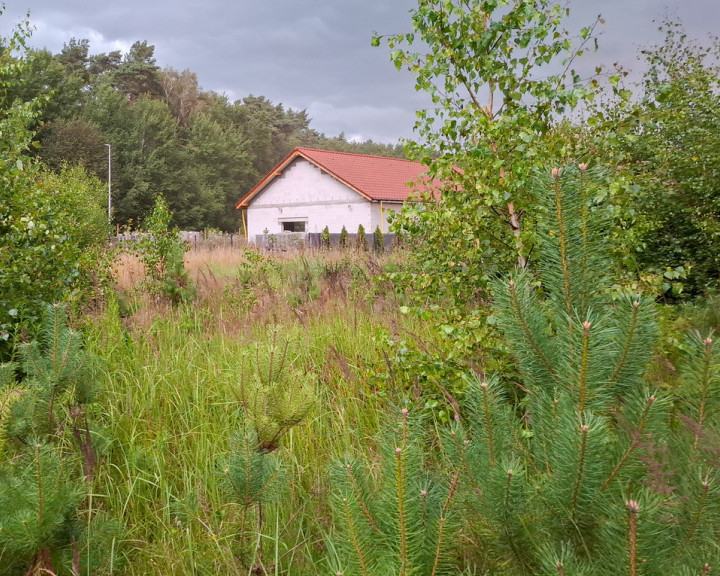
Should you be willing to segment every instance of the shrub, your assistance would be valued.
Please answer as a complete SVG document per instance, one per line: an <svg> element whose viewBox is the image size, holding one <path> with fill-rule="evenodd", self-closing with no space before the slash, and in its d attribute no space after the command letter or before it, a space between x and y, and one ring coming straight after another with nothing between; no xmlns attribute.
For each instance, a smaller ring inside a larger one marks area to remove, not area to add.
<svg viewBox="0 0 720 576"><path fill-rule="evenodd" d="M0 365L0 518L0 575L94 573L109 565L120 565L113 542L121 537L121 525L85 508L85 501L90 493L96 465L96 455L85 409L95 396L93 360L82 348L79 335L68 328L65 309L59 306L46 306L40 340L21 346L19 366ZM25 375L20 384L16 381L20 374Z"/></svg>
<svg viewBox="0 0 720 576"><path fill-rule="evenodd" d="M277 502L284 492L287 471L279 452L281 439L308 416L316 401L316 375L295 366L296 341L292 336L281 335L281 328L276 326L269 329L266 343L258 345L252 358L243 356L236 396L243 414L244 428L236 440L225 467L225 482L228 493L243 509L240 524L241 551L245 550L252 532L255 544L252 561L245 559L245 565L253 572L263 570L263 551L262 534L264 513L262 505ZM246 529L247 514L255 514L257 533Z"/></svg>
<svg viewBox="0 0 720 576"><path fill-rule="evenodd" d="M720 559L717 550L720 491L717 485L717 440L720 429L720 367L711 336L693 334L685 344L687 354L677 389L651 389L645 377L659 336L654 301L636 294L618 293L608 270L606 211L595 205L588 181L603 181L603 175L581 168L554 169L551 177L538 179L535 188L539 204L539 261L535 274L523 269L490 283L496 300L491 321L498 325L517 364L517 378L496 374L470 375L463 410L441 435L440 456L426 450L428 431L404 412L402 425L391 435L378 438L382 459L367 457L379 473L349 458L335 463L336 488L332 504L338 524L331 563L341 573L381 574L386 572L424 574L471 572L470 565L457 569L453 559L470 554L485 573L511 576L524 575L706 574ZM462 541L452 520L462 516L464 540L479 543L476 550L443 550L443 544ZM441 456L442 467L430 464ZM509 393L519 386L523 394Z"/></svg>
<svg viewBox="0 0 720 576"><path fill-rule="evenodd" d="M330 250L331 246L331 238L328 225L327 227L326 225L321 234L320 241L321 249L326 250Z"/></svg>
<svg viewBox="0 0 720 576"><path fill-rule="evenodd" d="M363 252L367 251L368 247L367 240L364 227L361 223L358 227L358 229L355 241L355 249L359 252Z"/></svg>
<svg viewBox="0 0 720 576"><path fill-rule="evenodd" d="M103 192L99 181L88 177L81 168L64 168L58 175L44 170L28 152L34 133L27 127L37 116L43 101L37 99L29 101L3 101L0 105L0 177L3 183L0 187L0 315L0 360L12 358L19 333L29 330L32 334L40 325L44 303L79 299L97 263L95 253L107 240L108 227L103 211ZM14 77L22 78L29 65L24 53L27 30L18 29L10 39L3 39L4 48L0 64L0 92L11 92L24 82Z"/></svg>
<svg viewBox="0 0 720 576"><path fill-rule="evenodd" d="M376 254L383 254L385 246L384 243L384 236L379 226L377 226L373 236L373 248Z"/></svg>
<svg viewBox="0 0 720 576"><path fill-rule="evenodd" d="M145 222L146 235L138 243L138 252L145 269L147 277L147 286L150 293L164 297L174 304L193 299L195 295L194 285L189 279L184 263L184 257L187 247L180 238L178 228L170 227L171 216L165 200L160 194L156 200L154 210Z"/></svg>
<svg viewBox="0 0 720 576"><path fill-rule="evenodd" d="M341 250L347 249L350 242L349 235L345 226L343 226L340 234L338 243Z"/></svg>

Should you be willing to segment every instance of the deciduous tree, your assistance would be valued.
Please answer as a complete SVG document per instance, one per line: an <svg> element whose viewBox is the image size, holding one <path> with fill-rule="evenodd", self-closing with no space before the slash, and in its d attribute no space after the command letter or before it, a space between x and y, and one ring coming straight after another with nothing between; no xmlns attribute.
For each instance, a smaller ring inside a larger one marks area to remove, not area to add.
<svg viewBox="0 0 720 576"><path fill-rule="evenodd" d="M397 69L406 69L415 77L416 89L428 92L434 106L429 110L418 110L415 128L417 139L406 143L407 156L428 166L428 175L444 185L440 200L430 195L412 204L394 220L394 228L412 244L414 265L390 278L402 292L414 295L417 312L433 316L450 348L439 353L462 362L488 336L481 309L488 296L487 279L516 265L525 267L536 243L534 197L530 185L531 174L554 156L551 129L557 118L593 98L598 82L583 78L572 69L576 58L595 46L594 29L599 20L580 30L576 37L562 26L566 10L550 0L420 0L411 13L410 33L372 39L375 46L385 40Z"/></svg>

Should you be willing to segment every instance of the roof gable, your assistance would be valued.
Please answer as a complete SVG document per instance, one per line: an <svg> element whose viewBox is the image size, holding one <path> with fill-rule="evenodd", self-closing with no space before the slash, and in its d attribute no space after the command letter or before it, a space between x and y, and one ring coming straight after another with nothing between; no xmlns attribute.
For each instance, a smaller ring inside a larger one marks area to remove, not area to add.
<svg viewBox="0 0 720 576"><path fill-rule="evenodd" d="M271 183L277 177L297 158L303 158L370 201L392 201L401 202L407 200L413 191L422 188L422 184L410 188L408 182L422 182L421 177L427 169L422 164L408 160L341 152L336 152L297 147L236 204L236 208L247 207L252 199Z"/></svg>

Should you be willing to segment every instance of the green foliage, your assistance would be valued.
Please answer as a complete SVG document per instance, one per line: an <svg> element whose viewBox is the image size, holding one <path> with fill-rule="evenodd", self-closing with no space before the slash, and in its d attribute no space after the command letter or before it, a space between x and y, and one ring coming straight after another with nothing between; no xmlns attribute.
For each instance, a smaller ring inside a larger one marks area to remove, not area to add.
<svg viewBox="0 0 720 576"><path fill-rule="evenodd" d="M382 254L385 249L384 235L379 226L377 226L373 235L373 249L376 254Z"/></svg>
<svg viewBox="0 0 720 576"><path fill-rule="evenodd" d="M368 248L367 240L364 227L361 223L358 227L358 229L355 240L355 250L359 252L366 252Z"/></svg>
<svg viewBox="0 0 720 576"><path fill-rule="evenodd" d="M228 296L232 295L233 300L236 300L240 310L251 311L257 302L263 290L274 293L272 282L276 267L269 257L263 255L260 251L250 248L243 248L244 261L238 265L236 282L232 290L225 290Z"/></svg>
<svg viewBox="0 0 720 576"><path fill-rule="evenodd" d="M462 365L493 369L503 357L502 350L485 355L493 335L485 321L490 279L511 270L515 263L525 267L536 252L538 214L533 193L533 173L558 152L552 131L557 118L593 100L598 82L583 79L572 69L576 58L595 44L594 23L574 37L562 25L566 10L551 0L453 1L420 0L411 13L411 33L386 37L391 59L399 69L405 68L414 76L417 89L429 93L434 107L416 112L416 140L405 143L407 156L428 166L428 176L438 182L440 197L427 193L395 217L390 229L401 235L414 254L408 266L394 272L390 278L398 292L406 296L408 312L437 324L439 349L427 357L424 364L443 364L445 358ZM452 394L461 392L465 384L447 372L440 377Z"/></svg>
<svg viewBox="0 0 720 576"><path fill-rule="evenodd" d="M691 265L687 284L694 295L715 284L720 276L720 230L717 224L720 196L718 167L720 163L720 125L718 119L720 103L720 44L716 39L707 45L693 44L678 23L666 21L661 28L666 34L663 45L643 50L648 69L643 80L644 97L626 113L624 121L631 126L618 141L619 162L626 164L635 172L640 188L634 196L636 209L648 220L648 228L641 239L640 264L662 274L665 270Z"/></svg>
<svg viewBox="0 0 720 576"><path fill-rule="evenodd" d="M561 25L565 9L549 1L452 1L441 4L433 0L421 0L412 12L412 33L387 37L391 58L399 69L405 67L415 76L417 88L429 92L435 108L417 112L416 130L422 140L406 144L409 156L429 166L429 174L448 186L440 204L421 205L409 218L419 220L418 227L430 220L422 231L432 234L433 226L442 230L442 238L429 237L422 244L449 253L455 261L468 261L470 251L476 260L481 258L501 264L519 258L522 264L532 247L532 233L522 227L523 216L532 218L529 183L533 172L547 156L548 134L555 116L571 110L593 97L597 82L585 82L571 68L574 60L593 40L594 25L583 29L575 41ZM560 74L545 71L561 61L564 72ZM448 246L447 239L458 236L460 247ZM488 97L486 105L479 102L486 93ZM431 251L422 260L431 259Z"/></svg>
<svg viewBox="0 0 720 576"><path fill-rule="evenodd" d="M112 74L113 83L132 100L145 95L150 96L158 96L161 91L159 75L160 71L154 57L154 46L149 44L145 41L135 41L122 62Z"/></svg>
<svg viewBox="0 0 720 576"><path fill-rule="evenodd" d="M320 242L321 246L321 249L326 250L330 250L331 246L331 238L328 225L327 227L326 225L321 234Z"/></svg>
<svg viewBox="0 0 720 576"><path fill-rule="evenodd" d="M370 575L377 574L408 574L431 575L452 573L452 556L448 554L457 536L458 524L450 512L450 506L457 487L459 474L447 485L430 474L424 464L422 429L419 420L409 418L409 409L402 409L398 425L392 425L378 441L382 452L381 471L377 482L372 476L367 463L348 458L334 461L331 472L333 490L332 501L336 532L333 536L333 555L329 560L334 573Z"/></svg>
<svg viewBox="0 0 720 576"><path fill-rule="evenodd" d="M498 575L577 574L609 575L701 573L718 562L716 521L720 508L716 461L720 367L712 337L692 336L687 340L679 387L652 390L645 380L658 338L656 307L650 298L618 292L612 281L607 242L606 210L592 191L591 180L605 181L602 174L582 166L553 170L535 180L536 201L540 214L537 269L518 268L514 274L490 283L496 300L492 320L499 328L518 367L511 386L522 391L511 395L505 374L467 376L466 398L455 422L441 433L442 471L458 488L450 511L464 519L460 534L474 544L467 564L454 567ZM372 525L366 530L359 521L373 516L373 505L380 497L371 493L371 474L362 471L362 480L350 484L340 502L346 504L352 494L354 514L346 513L341 571L371 575L381 554L381 536L371 539ZM379 440L381 451L390 453L402 446L397 438ZM377 548L365 553L364 542L373 542ZM420 471L425 467L421 457L412 464ZM421 532L420 522L413 521L413 535Z"/></svg>
<svg viewBox="0 0 720 576"><path fill-rule="evenodd" d="M69 330L64 308L57 306L47 306L40 339L22 347L17 374L25 376L18 386L13 370L5 368L6 376L0 386L0 504L3 511L0 521L0 574L14 576L45 571L64 575L77 574L91 567L99 573L109 563L120 564L106 546L121 537L120 525L85 508L95 473L96 455L86 414L87 405L95 398L93 361L82 349L79 333ZM100 559L94 554L105 549L106 556ZM88 532L92 530L92 553Z"/></svg>
<svg viewBox="0 0 720 576"><path fill-rule="evenodd" d="M320 270L308 259L302 256L292 265L285 266L285 283L287 287L287 302L295 309L305 305L314 300L319 296L321 291L319 282Z"/></svg>
<svg viewBox="0 0 720 576"><path fill-rule="evenodd" d="M185 178L177 195L173 200L177 224L185 230L197 230L211 225L225 231L236 232L240 226L239 211L235 210L235 204L241 196L241 191L255 184L256 173L252 165L253 159L247 136L241 127L218 114L197 111L189 114L186 143L182 150Z"/></svg>
<svg viewBox="0 0 720 576"><path fill-rule="evenodd" d="M278 455L263 449L254 430L248 430L236 443L235 449L231 452L226 473L231 493L240 505L246 508L253 506L259 503L271 503L278 500L282 492L286 479L281 460Z"/></svg>
<svg viewBox="0 0 720 576"><path fill-rule="evenodd" d="M0 522L0 575L20 575L28 573L28 567L32 570L52 570L55 563L52 556L57 550L71 546L72 524L78 509L86 495L86 486L76 478L77 463L61 458L57 451L37 443L34 456L29 449L21 457L6 461L0 467L0 480L3 486L0 492L0 504L4 512Z"/></svg>
<svg viewBox="0 0 720 576"><path fill-rule="evenodd" d="M264 521L263 504L276 502L282 494L286 484L286 469L279 455L275 453L280 447L281 439L308 416L316 401L316 379L313 373L296 367L295 340L291 335L281 335L279 326L274 326L268 332L267 342L258 345L253 359L243 355L236 395L241 408L245 424L244 433L235 443L235 449L231 452L226 470L226 477L232 497L243 509L239 535L242 541L247 537L245 522L250 508L254 508L258 537L252 563L256 565L252 570L264 570L262 534Z"/></svg>
<svg viewBox="0 0 720 576"><path fill-rule="evenodd" d="M344 250L348 248L350 241L349 233L344 225L342 226L341 232L339 236L338 244L340 249Z"/></svg>
<svg viewBox="0 0 720 576"><path fill-rule="evenodd" d="M33 133L27 127L36 120L43 99L5 101L0 109L0 131L3 135L0 151L0 291L0 359L7 359L12 353L16 336L21 329L34 329L40 320L43 303L77 298L86 287L93 263L91 253L106 240L107 228L103 213L102 194L99 182L89 179L81 169L66 169L56 175L44 172L29 154ZM23 48L28 32L19 28L8 43L0 58L1 91L5 94L25 86L23 76L29 65Z"/></svg>
<svg viewBox="0 0 720 576"><path fill-rule="evenodd" d="M193 299L195 294L194 284L190 281L184 263L184 257L187 247L179 237L179 231L170 225L172 217L163 196L158 196L155 203L155 208L145 223L146 234L138 242L137 249L146 272L148 289L151 293L164 297L174 304Z"/></svg>
<svg viewBox="0 0 720 576"><path fill-rule="evenodd" d="M259 449L271 452L277 449L281 438L306 417L315 403L315 394L316 380L313 374L296 366L295 338L291 335L282 335L279 327L275 326L269 330L267 342L263 346L258 345L254 358L243 357L237 395L249 427L253 430L258 443Z"/></svg>

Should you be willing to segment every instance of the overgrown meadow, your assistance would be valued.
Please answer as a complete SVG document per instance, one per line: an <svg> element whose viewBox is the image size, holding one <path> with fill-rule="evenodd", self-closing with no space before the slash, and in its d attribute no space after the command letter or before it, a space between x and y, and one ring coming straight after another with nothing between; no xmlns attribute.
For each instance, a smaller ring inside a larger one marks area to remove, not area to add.
<svg viewBox="0 0 720 576"><path fill-rule="evenodd" d="M102 360L98 379L102 391L93 407L94 436L102 457L92 495L93 505L122 520L128 530L118 544L115 574L241 574L264 570L268 573L311 574L326 572L327 538L330 528L328 464L335 455L372 449L382 412L405 391L388 388L374 373L386 371L384 358L377 344L381 332L423 334L424 329L399 313L394 290L373 278L408 255L400 252L379 259L367 253L318 253L264 254L249 250L221 248L187 252L185 259L198 293L196 301L175 306L146 292L144 269L135 255L125 253L117 259L109 301L86 321L87 349ZM262 526L233 498L225 473L233 444L242 439L248 407L243 405L243 378L273 336L290 343L288 362L312 387L313 400L306 416L283 437L277 451L289 470L276 502L266 507Z"/></svg>
<svg viewBox="0 0 720 576"><path fill-rule="evenodd" d="M443 183L441 197L416 198L391 222L404 247L378 255L357 239L338 250L269 252L245 246L188 250L179 237L170 208L194 222L235 222L234 199L240 182L250 182L249 162L264 174L306 124L306 114L276 110L292 127L273 153L244 149L245 137L207 102L176 121L184 156L168 155L176 96L141 89L146 79L193 86L193 75L158 71L148 43L136 43L128 54L88 56L88 41L72 41L58 57L28 49L29 22L15 29L0 57L0 330L0 576L210 575L467 576L707 576L720 565L720 366L716 340L720 322L719 273L718 41L695 46L677 23L664 22L665 44L643 51L647 71L636 95L623 85L623 70L586 79L571 67L595 42L601 18L572 35L561 23L567 11L549 0L418 0L406 34L372 37L372 45L386 44L396 68L409 70L437 108L417 111L416 141L405 143L407 157L427 164L429 177ZM122 137L121 172L130 179L117 191L126 204L112 218L142 217L138 241L109 248L104 185L87 173L62 134L86 133L90 148L122 133L159 135L153 144ZM162 184L192 150L198 163L187 191ZM67 83L78 97L54 116L42 116ZM268 108L262 98L223 108L244 114ZM38 80L50 64L59 66L57 87ZM56 136L55 157L35 153L38 140L51 147ZM217 188L219 165L233 166ZM564 73L546 73L554 61ZM216 144L229 153L220 163Z"/></svg>

